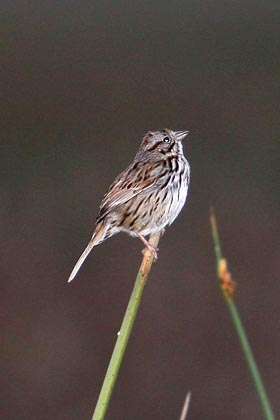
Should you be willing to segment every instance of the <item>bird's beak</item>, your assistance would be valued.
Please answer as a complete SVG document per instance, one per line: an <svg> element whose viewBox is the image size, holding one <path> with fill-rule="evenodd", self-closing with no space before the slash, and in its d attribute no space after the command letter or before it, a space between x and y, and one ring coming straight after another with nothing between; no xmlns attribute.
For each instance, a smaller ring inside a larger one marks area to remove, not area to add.
<svg viewBox="0 0 280 420"><path fill-rule="evenodd" d="M177 140L181 141L182 140L189 134L189 131L187 130L182 130L180 131L176 131L174 132Z"/></svg>

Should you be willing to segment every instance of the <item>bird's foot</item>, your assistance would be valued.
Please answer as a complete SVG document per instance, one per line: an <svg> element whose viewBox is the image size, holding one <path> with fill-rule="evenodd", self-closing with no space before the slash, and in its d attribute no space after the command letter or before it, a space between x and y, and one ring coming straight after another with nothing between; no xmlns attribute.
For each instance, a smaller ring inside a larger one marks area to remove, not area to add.
<svg viewBox="0 0 280 420"><path fill-rule="evenodd" d="M155 247L154 248L151 244L147 243L146 248L145 247L142 251L143 256L147 250L152 253L155 261L156 261L158 257L157 258L157 253L159 250L159 248Z"/></svg>
<svg viewBox="0 0 280 420"><path fill-rule="evenodd" d="M142 251L143 255L147 249L153 254L155 260L157 260L157 251L159 251L159 248L153 246L146 240L144 236L139 233L137 233L137 235L139 238L144 244L146 248L145 247Z"/></svg>

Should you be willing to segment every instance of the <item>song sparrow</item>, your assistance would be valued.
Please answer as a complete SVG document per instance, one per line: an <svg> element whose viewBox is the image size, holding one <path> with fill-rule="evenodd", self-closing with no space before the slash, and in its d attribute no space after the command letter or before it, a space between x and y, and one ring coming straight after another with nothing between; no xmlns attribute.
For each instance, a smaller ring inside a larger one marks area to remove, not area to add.
<svg viewBox="0 0 280 420"><path fill-rule="evenodd" d="M101 202L99 215L96 221L95 229L91 239L75 266L69 278L69 282L73 280L84 261L94 246L99 244L113 235L123 231L133 236L138 236L148 249L156 256L157 249L151 246L145 237L162 229L173 222L181 210L187 197L190 175L190 166L183 154L183 149L181 141L187 135L189 131L173 131L169 129L163 129L158 131L150 131L144 137L132 164L118 176Z"/></svg>

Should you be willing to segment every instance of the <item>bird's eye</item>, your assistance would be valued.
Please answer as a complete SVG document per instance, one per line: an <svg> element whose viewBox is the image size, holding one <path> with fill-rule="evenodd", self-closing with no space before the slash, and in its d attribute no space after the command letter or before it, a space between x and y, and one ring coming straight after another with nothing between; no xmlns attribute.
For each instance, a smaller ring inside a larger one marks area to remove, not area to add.
<svg viewBox="0 0 280 420"><path fill-rule="evenodd" d="M170 138L167 136L166 135L163 139L163 142L168 143L170 143Z"/></svg>

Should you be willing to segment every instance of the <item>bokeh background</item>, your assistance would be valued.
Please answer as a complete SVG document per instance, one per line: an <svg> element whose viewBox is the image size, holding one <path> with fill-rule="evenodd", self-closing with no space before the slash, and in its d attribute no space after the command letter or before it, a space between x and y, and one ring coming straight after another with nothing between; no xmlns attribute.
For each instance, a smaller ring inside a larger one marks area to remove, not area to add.
<svg viewBox="0 0 280 420"><path fill-rule="evenodd" d="M68 275L91 235L101 198L116 175L131 162L146 130L162 127L191 130L184 147L193 172L188 203L178 219L161 240L159 258L152 271L107 415L111 420L174 419L179 417L186 391L193 391L189 419L263 419L261 408L216 280L213 248L209 224L209 206L215 206L224 253L238 286L236 300L275 412L280 412L279 388L280 320L279 243L279 28L280 6L278 1L137 1L83 1L38 2L32 0L1 3L1 260L1 418L8 420L85 420L91 418L95 404L141 259L142 243L121 233L95 248L74 283L67 285Z"/></svg>

